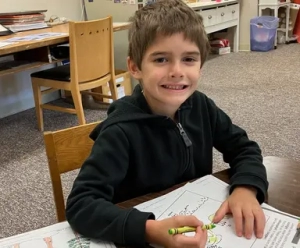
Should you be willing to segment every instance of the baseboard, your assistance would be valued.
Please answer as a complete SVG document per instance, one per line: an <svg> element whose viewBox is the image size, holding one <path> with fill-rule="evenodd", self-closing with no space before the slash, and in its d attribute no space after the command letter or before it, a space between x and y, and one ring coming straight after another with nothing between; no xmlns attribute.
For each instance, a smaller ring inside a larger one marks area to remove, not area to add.
<svg viewBox="0 0 300 248"><path fill-rule="evenodd" d="M5 110L4 114L0 109L0 118L8 117L8 116L16 114L21 112L35 107L34 102L33 95L32 97L28 97L23 99L20 100L22 101L17 101L4 105L1 106L1 109L5 109ZM58 90L57 92L50 93L46 95L43 96L42 102L45 103L52 101L53 101L60 98L60 94Z"/></svg>

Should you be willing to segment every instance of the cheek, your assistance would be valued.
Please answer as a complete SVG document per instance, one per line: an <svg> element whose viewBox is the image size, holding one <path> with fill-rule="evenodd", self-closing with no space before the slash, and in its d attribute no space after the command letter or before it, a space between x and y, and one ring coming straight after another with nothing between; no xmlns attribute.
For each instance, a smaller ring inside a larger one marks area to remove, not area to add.
<svg viewBox="0 0 300 248"><path fill-rule="evenodd" d="M201 74L201 70L199 69L194 68L192 71L190 71L189 77L190 75L190 80L198 82L198 81L200 78Z"/></svg>
<svg viewBox="0 0 300 248"><path fill-rule="evenodd" d="M153 83L157 83L165 77L166 73L165 71L160 69L161 68L154 68L156 69L148 70L147 73L146 78L147 78Z"/></svg>

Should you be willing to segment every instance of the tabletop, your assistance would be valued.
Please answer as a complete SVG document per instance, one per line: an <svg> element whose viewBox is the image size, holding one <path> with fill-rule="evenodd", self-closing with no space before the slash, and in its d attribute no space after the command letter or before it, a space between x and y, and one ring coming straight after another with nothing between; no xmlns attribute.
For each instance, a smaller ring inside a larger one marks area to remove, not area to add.
<svg viewBox="0 0 300 248"><path fill-rule="evenodd" d="M14 53L26 50L47 46L64 43L67 43L69 40L69 26L68 22L63 24L57 25L47 28L32 30L21 32L16 33L9 35L4 36L0 36L0 42L15 37L21 37L25 36L38 34L50 32L59 33L63 33L63 35L50 37L42 40L23 41L11 45L5 46L0 48L0 56ZM128 29L130 25L130 22L113 22L113 28L114 32Z"/></svg>
<svg viewBox="0 0 300 248"><path fill-rule="evenodd" d="M287 159L269 156L264 158L264 163L266 167L270 186L269 187L267 203L272 206L282 211L299 216L300 216L300 210L299 206L300 198L300 188L299 184L300 180L300 161L294 161ZM54 232L64 232L68 235L61 235L62 240L70 238L70 227L66 221L54 225L23 234L6 239L4 247L20 247L18 246L11 246L11 244L18 244L21 242L25 242L32 245L30 247L39 247L39 238ZM133 207L141 203L152 199L158 197L184 185L186 183L183 183L158 193L153 193L117 204L124 208ZM216 177L223 181L228 182L230 170L224 170L213 174ZM44 239L40 242L52 241L52 239ZM126 248L124 247L118 246L118 248ZM36 239L31 237L39 237ZM74 238L76 236L73 232Z"/></svg>
<svg viewBox="0 0 300 248"><path fill-rule="evenodd" d="M299 207L300 199L300 162L295 161L283 158L276 157L268 156L264 158L264 163L266 167L268 177L269 185L268 195L266 201L266 203L282 211L298 216L300 216L300 205ZM119 204L121 207L125 208L132 207L139 204L150 200L165 194L180 187L186 183L182 183L166 190L156 193L147 194L147 195L129 200ZM229 182L229 176L230 170L228 169L213 174L214 176L227 183Z"/></svg>

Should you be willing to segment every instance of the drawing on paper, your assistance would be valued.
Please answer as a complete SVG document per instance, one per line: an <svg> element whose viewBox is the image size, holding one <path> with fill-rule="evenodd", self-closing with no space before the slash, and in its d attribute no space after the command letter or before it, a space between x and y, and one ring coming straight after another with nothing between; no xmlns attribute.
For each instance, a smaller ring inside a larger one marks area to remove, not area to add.
<svg viewBox="0 0 300 248"><path fill-rule="evenodd" d="M221 242L222 238L222 235L218 234L215 234L212 230L208 230L208 239L207 244L210 245L216 245Z"/></svg>
<svg viewBox="0 0 300 248"><path fill-rule="evenodd" d="M86 238L83 237L77 234L76 235L75 233L76 237L68 241L68 247L71 248L90 248L90 243L91 243L90 239Z"/></svg>
<svg viewBox="0 0 300 248"><path fill-rule="evenodd" d="M218 223L214 223L215 225L224 226L222 227L226 226L231 227L231 223L230 218L231 220L232 216L228 214L226 215L225 215L223 219L219 222ZM208 218L209 221L212 222L213 222L214 214L211 214Z"/></svg>
<svg viewBox="0 0 300 248"><path fill-rule="evenodd" d="M15 244L11 246L3 247L4 248L20 248L20 245L19 244Z"/></svg>
<svg viewBox="0 0 300 248"><path fill-rule="evenodd" d="M200 196L199 199L197 197L197 201L192 204L186 204L178 211L171 211L166 215L169 217L180 215L192 215L199 209L203 206L203 205L208 199L208 197L202 196ZM188 202L187 200L186 202Z"/></svg>
<svg viewBox="0 0 300 248"><path fill-rule="evenodd" d="M9 238L7 241L3 240L0 244L0 248L29 248L36 247L53 248L57 247L80 248L115 248L115 245L112 243L103 242L99 240L92 241L91 239L83 237L72 230L70 226L66 223L59 223L59 224L44 228L24 234L20 235L13 239Z"/></svg>
<svg viewBox="0 0 300 248"><path fill-rule="evenodd" d="M212 222L214 215L211 213L215 213L221 205L223 203L221 201L186 190L163 212L157 219L163 219L179 215L195 215L196 217L204 222ZM236 244L236 247L240 247L247 248L252 246L257 240L254 234L251 239L242 239L236 236L234 227L234 223L233 219L231 215L227 215L218 223L213 223L217 226L212 230L208 230L208 235L207 248L231 248L233 243ZM196 235L192 232L191 233L187 233L184 235L191 236Z"/></svg>
<svg viewBox="0 0 300 248"><path fill-rule="evenodd" d="M52 237L50 236L51 237L46 237L42 239L45 241L45 242L47 246L47 248L53 248L52 241Z"/></svg>

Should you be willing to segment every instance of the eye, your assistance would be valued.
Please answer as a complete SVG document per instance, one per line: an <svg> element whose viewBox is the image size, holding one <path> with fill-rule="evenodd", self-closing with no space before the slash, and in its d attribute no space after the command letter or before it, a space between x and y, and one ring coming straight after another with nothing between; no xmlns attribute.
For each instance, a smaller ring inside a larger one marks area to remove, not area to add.
<svg viewBox="0 0 300 248"><path fill-rule="evenodd" d="M153 61L157 63L162 63L167 62L167 59L165 58L158 58Z"/></svg>
<svg viewBox="0 0 300 248"><path fill-rule="evenodd" d="M197 61L196 59L191 57L188 57L183 59L185 62L189 62L189 63Z"/></svg>

